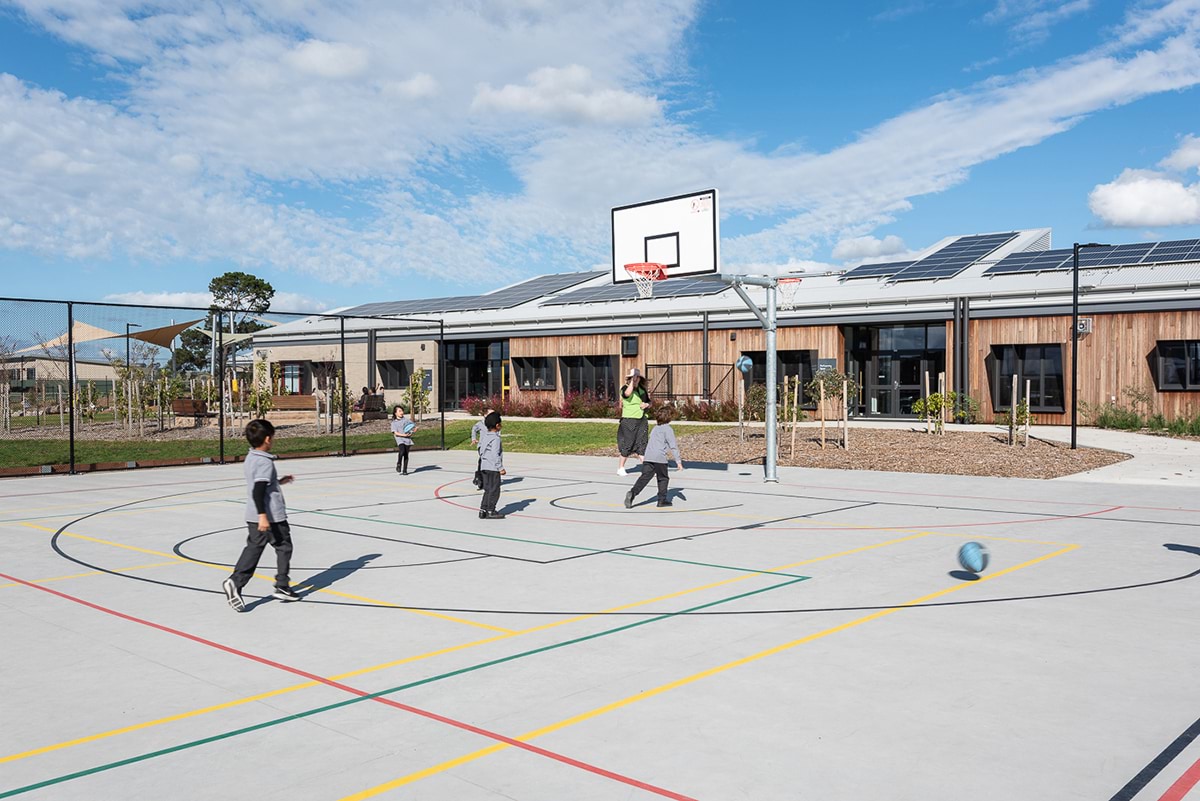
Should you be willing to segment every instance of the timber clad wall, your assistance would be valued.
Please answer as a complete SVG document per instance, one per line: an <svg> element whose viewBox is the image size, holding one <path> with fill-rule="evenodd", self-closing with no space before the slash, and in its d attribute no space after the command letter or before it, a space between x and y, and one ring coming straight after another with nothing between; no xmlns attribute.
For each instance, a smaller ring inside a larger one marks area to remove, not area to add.
<svg viewBox="0 0 1200 801"><path fill-rule="evenodd" d="M618 381L634 366L645 371L646 365L667 365L700 364L704 359L703 330L639 333L633 329L625 334L570 335L539 337L519 337L510 339L510 357L617 356L621 353L621 336L638 336L638 357L619 359L620 371ZM840 367L843 363L843 339L839 326L779 327L777 334L777 350L817 350L819 358L837 359ZM715 365L731 366L742 352L765 351L765 332L758 327L741 329L710 329L708 360ZM555 403L563 401L561 374L556 377L556 390L525 390L528 394L545 397ZM676 392L683 394L700 394L699 372L687 373L698 385L689 389L676 386ZM724 372L714 371L713 382L719 381ZM730 333L736 333L736 341L730 341ZM519 387L513 386L513 393L523 392Z"/></svg>
<svg viewBox="0 0 1200 801"><path fill-rule="evenodd" d="M1200 313L1179 311L1111 314L1080 313L1093 321L1093 333L1081 335L1078 349L1080 384L1080 424L1089 423L1084 404L1099 405L1113 402L1128 406L1128 399L1121 394L1126 387L1148 391L1153 400L1152 412L1160 412L1169 420L1179 416L1196 414L1198 396L1192 392L1157 392L1154 378L1154 357L1157 340L1200 340ZM989 378L985 364L993 345L1026 344L1058 344L1062 345L1065 410L1063 414L1034 414L1034 424L1063 424L1069 422L1071 405L1070 316L971 320L971 395L980 402L982 420L992 420L994 415Z"/></svg>

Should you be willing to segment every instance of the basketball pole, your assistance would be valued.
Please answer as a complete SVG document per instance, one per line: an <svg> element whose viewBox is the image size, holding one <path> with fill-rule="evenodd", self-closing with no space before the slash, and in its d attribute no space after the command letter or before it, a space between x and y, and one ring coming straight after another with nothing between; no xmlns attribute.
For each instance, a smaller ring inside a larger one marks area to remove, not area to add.
<svg viewBox="0 0 1200 801"><path fill-rule="evenodd" d="M766 400L765 404L766 450L764 482L778 483L777 460L778 445L776 424L777 418L777 382L776 358L777 352L776 333L777 325L776 302L777 280L773 278L743 275L722 276L723 281L730 284L746 305L757 318L765 331L766 347ZM766 288L766 313L751 299L742 285L760 286Z"/></svg>

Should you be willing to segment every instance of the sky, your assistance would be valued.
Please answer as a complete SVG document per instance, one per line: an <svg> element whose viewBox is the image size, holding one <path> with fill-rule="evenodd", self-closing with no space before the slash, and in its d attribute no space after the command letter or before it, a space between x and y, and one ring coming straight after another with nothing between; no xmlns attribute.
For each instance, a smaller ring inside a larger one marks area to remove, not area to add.
<svg viewBox="0 0 1200 801"><path fill-rule="evenodd" d="M834 268L897 259L953 235L1050 226L1055 244L1200 238L1200 0L967 0L833 3L670 0L246 1L0 0L0 264L5 296L206 305L208 280L231 269L253 273L275 286L277 311L317 311L379 301L485 292L542 273L609 268L611 207L712 188L720 192L722 269L739 272Z"/></svg>

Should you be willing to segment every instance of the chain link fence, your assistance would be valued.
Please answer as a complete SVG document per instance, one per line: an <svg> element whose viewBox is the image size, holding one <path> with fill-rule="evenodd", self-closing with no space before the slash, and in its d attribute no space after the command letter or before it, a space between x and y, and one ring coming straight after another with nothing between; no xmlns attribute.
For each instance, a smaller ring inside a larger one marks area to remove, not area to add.
<svg viewBox="0 0 1200 801"><path fill-rule="evenodd" d="M394 451L389 419L396 405L403 405L419 425L414 437L416 449L445 448L444 403L440 402L444 329L441 320L199 308L0 298L0 476L57 473L200 463L226 463L242 459L248 447L241 433L250 419L268 418L277 428L273 451L282 458Z"/></svg>

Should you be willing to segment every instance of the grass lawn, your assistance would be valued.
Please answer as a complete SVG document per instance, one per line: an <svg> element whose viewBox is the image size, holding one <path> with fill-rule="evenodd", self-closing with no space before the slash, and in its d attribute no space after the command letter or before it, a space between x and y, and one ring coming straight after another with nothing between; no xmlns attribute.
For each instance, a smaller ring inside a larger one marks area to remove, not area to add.
<svg viewBox="0 0 1200 801"><path fill-rule="evenodd" d="M567 454L584 452L616 443L617 422L583 423L528 421L513 421L503 425L504 447L508 452ZM179 459L205 457L216 459L219 455L219 442L209 439L156 441L149 438L143 441L76 440L76 464ZM69 463L69 445L66 439L47 440L0 440L0 467L22 467ZM289 437L283 431L275 442L273 452L285 456L292 453L341 452L341 434L306 437ZM349 434L346 441L348 450L385 449L395 446L391 433ZM453 421L446 425L446 448L471 450L470 431L474 421ZM437 448L441 445L441 431L437 427L418 429L413 438L416 447ZM244 440L230 436L225 443L225 458L244 456L248 447ZM717 425L688 425L675 428L679 437L721 428Z"/></svg>

